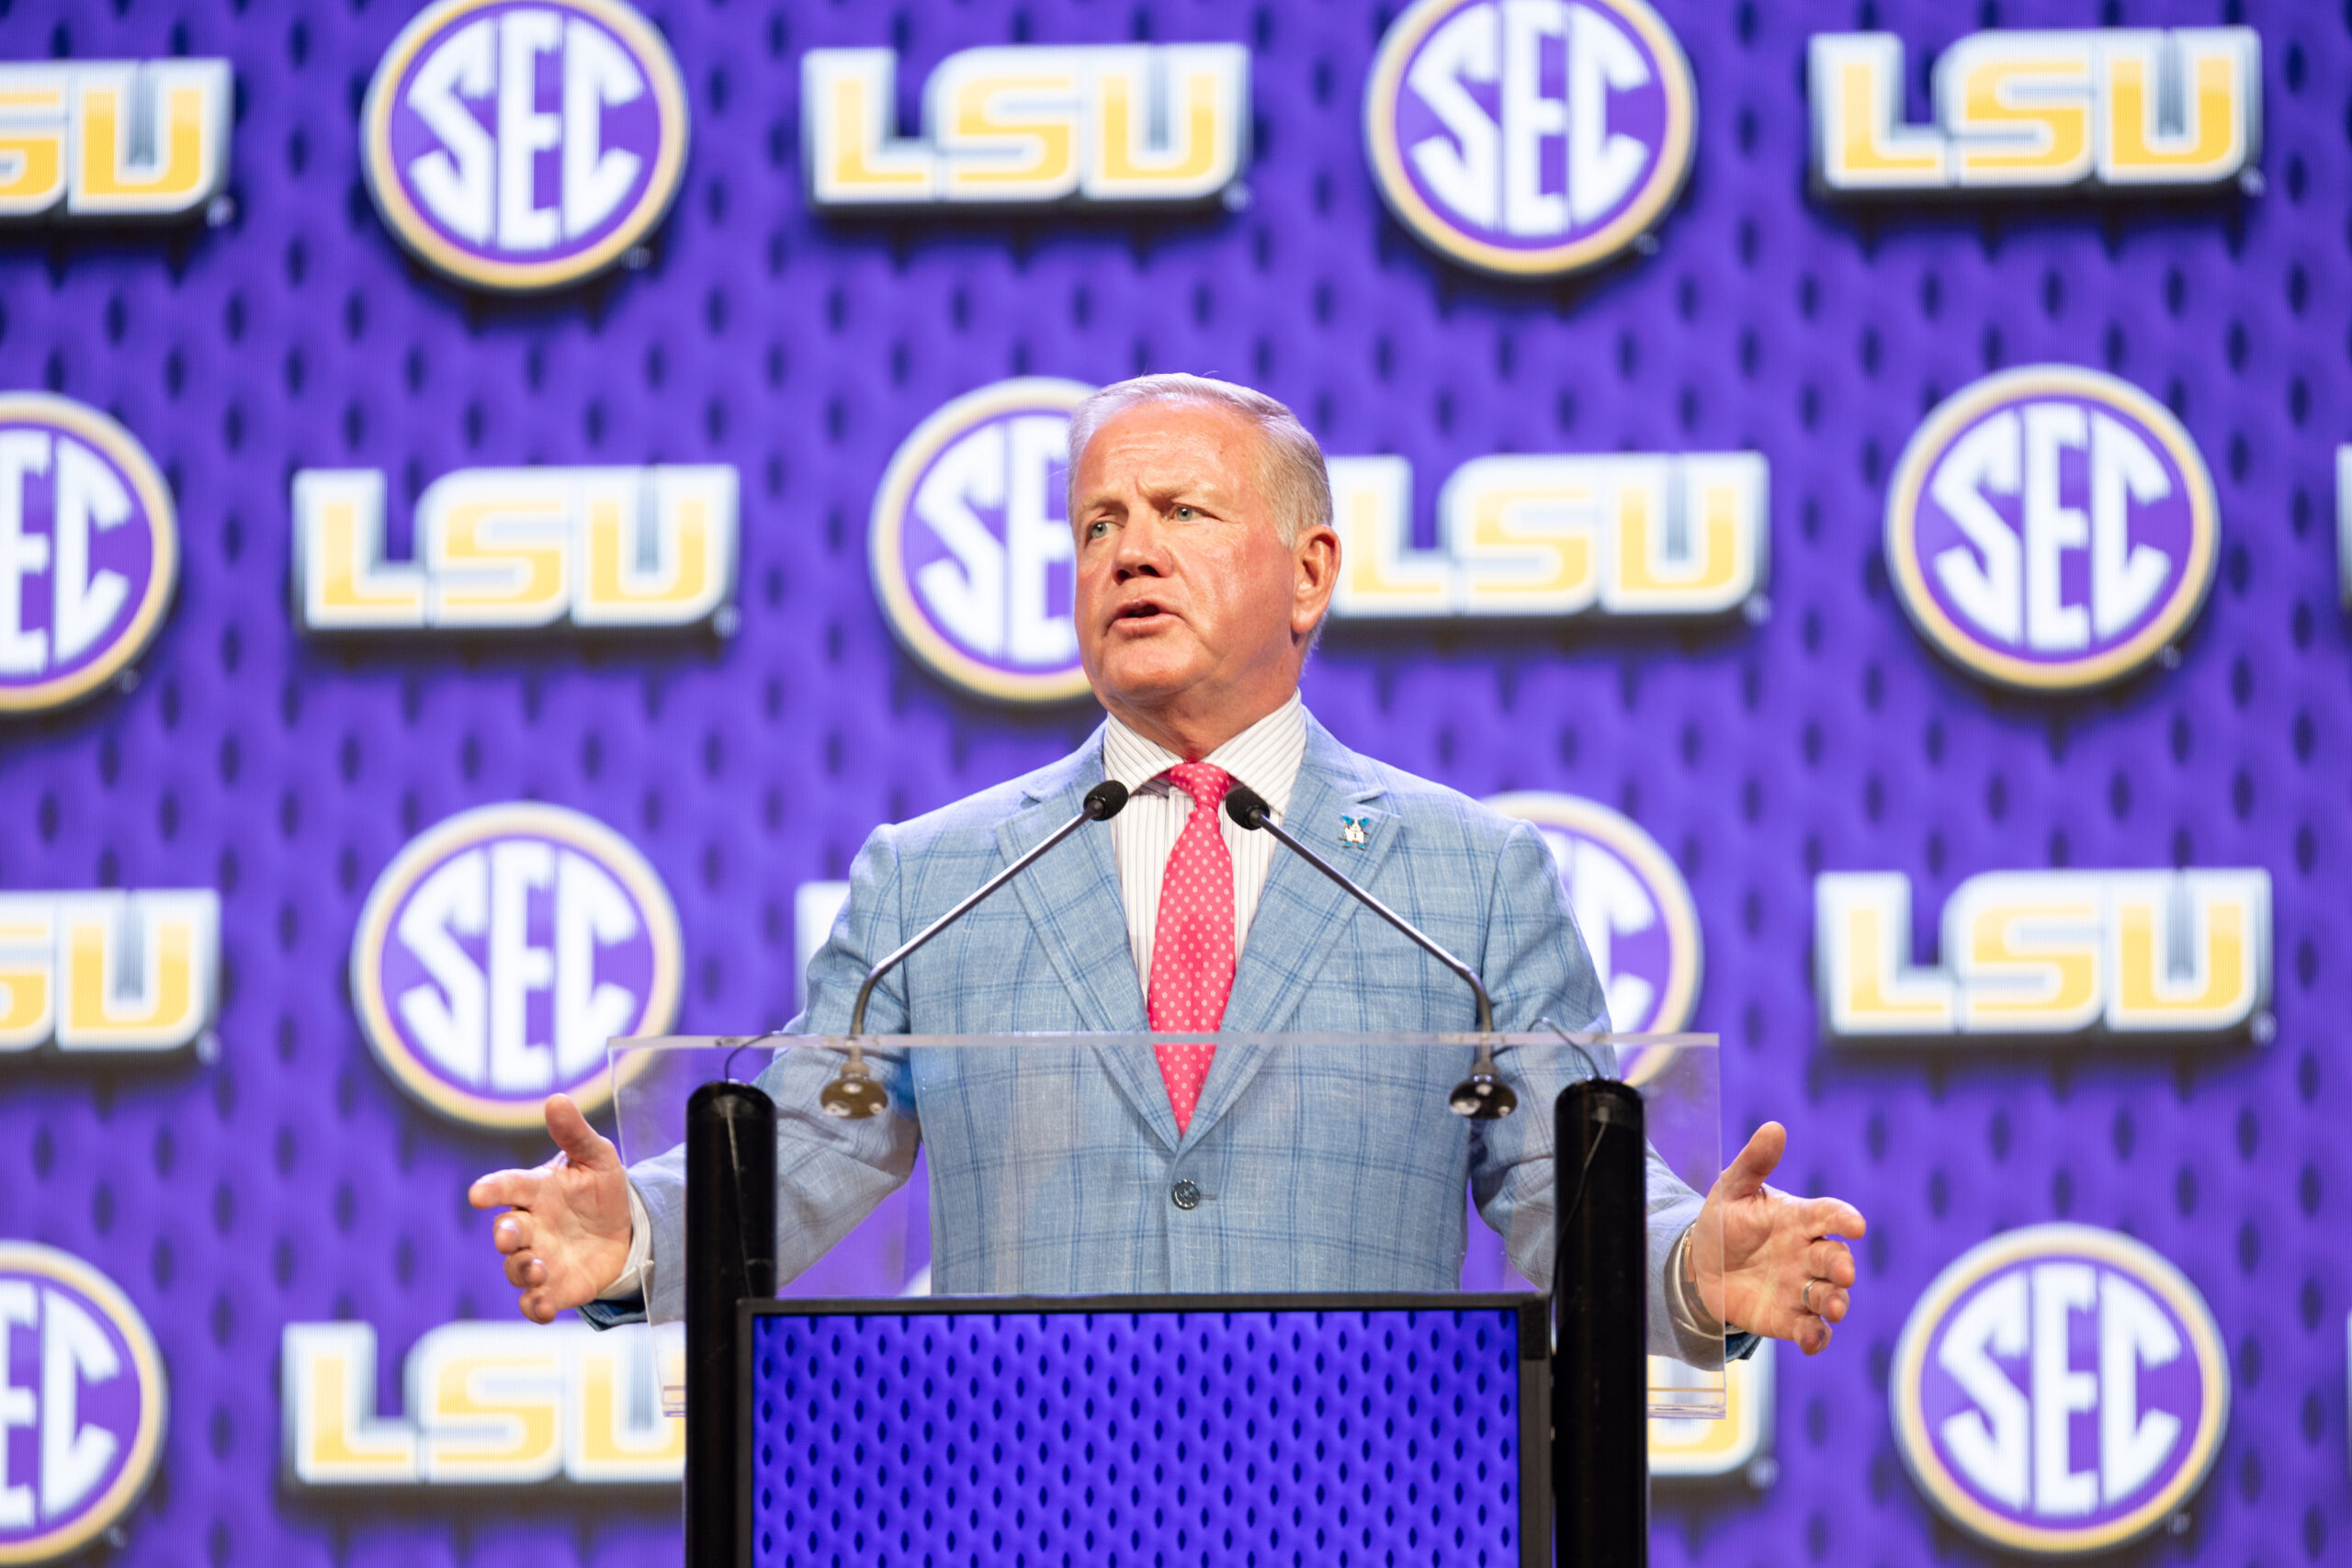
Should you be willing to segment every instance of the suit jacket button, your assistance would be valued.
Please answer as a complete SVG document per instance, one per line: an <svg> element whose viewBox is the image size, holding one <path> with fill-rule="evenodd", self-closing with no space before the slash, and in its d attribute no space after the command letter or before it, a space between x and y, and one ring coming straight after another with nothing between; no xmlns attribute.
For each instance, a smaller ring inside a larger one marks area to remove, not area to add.
<svg viewBox="0 0 2352 1568"><path fill-rule="evenodd" d="M1175 1206L1181 1210L1191 1211L1197 1207L1201 1198L1200 1190L1193 1180L1187 1179L1177 1181L1171 1190L1171 1199Z"/></svg>

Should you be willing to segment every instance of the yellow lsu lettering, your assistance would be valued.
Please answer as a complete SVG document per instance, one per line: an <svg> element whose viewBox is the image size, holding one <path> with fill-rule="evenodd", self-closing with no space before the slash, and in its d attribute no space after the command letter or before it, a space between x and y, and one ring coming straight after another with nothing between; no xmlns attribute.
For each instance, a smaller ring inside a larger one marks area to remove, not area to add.
<svg viewBox="0 0 2352 1568"><path fill-rule="evenodd" d="M1962 39L1939 61L1936 72L1938 99L1952 145L1954 183L1962 186L2069 186L2080 183L2092 171L2091 109L2092 46L2083 34L2020 38L1992 32Z"/></svg>
<svg viewBox="0 0 2352 1568"><path fill-rule="evenodd" d="M226 179L232 88L230 65L221 59L0 65L0 219L35 217L52 213L110 219L174 217L199 209L221 190Z"/></svg>
<svg viewBox="0 0 2352 1568"><path fill-rule="evenodd" d="M1248 150L1249 53L1238 44L1075 47L999 46L960 51L941 62L924 85L924 134L908 139L896 134L897 59L890 50L812 50L803 57L803 147L811 202L820 208L964 203L1015 204L1193 202L1215 197L1238 178Z"/></svg>
<svg viewBox="0 0 2352 1568"><path fill-rule="evenodd" d="M453 1324L432 1330L416 1342L404 1365L405 1418L378 1413L379 1357L375 1331L365 1324L288 1325L282 1345L283 1471L290 1483L306 1487L540 1483L561 1480L586 1484L676 1483L684 1470L684 1424L661 1415L652 1337L640 1329L601 1336L577 1324L545 1329L525 1325Z"/></svg>
<svg viewBox="0 0 2352 1568"><path fill-rule="evenodd" d="M2000 30L1964 37L1939 58L1934 73L1935 125L1905 124L1902 109L1903 46L1893 34L1817 34L1808 48L1815 186L1830 196L1944 190L2183 187L2215 185L2241 175L2258 154L2260 114L2259 39L2250 28L2053 31Z"/></svg>
<svg viewBox="0 0 2352 1568"><path fill-rule="evenodd" d="M218 998L219 903L217 893L203 891L0 894L0 1053L29 1050L50 1043L65 1052L174 1051L197 1042L212 1021Z"/></svg>
<svg viewBox="0 0 2352 1568"><path fill-rule="evenodd" d="M303 470L293 482L297 607L305 629L331 633L457 628L531 629L564 621L586 628L692 626L729 616L736 560L738 479L731 466L460 470L429 485L416 504L416 557L404 562L387 558L385 483L377 470Z"/></svg>
<svg viewBox="0 0 2352 1568"><path fill-rule="evenodd" d="M1767 560L1768 464L1758 453L1667 456L1498 456L1474 459L1453 473L1438 496L1439 548L1419 551L1412 546L1410 465L1394 457L1332 458L1329 464L1343 566L1332 612L1342 618L1478 615L1713 615L1739 607L1761 591Z"/></svg>
<svg viewBox="0 0 2352 1568"><path fill-rule="evenodd" d="M1910 889L1902 874L1826 874L1816 879L1816 964L1825 1032L1832 1037L1869 1038L1905 1035L2186 1035L2259 1029L2270 986L2270 883L2264 870L2216 869L2173 872L2062 871L1980 874L1955 888L1942 913L1942 966L1911 966Z"/></svg>

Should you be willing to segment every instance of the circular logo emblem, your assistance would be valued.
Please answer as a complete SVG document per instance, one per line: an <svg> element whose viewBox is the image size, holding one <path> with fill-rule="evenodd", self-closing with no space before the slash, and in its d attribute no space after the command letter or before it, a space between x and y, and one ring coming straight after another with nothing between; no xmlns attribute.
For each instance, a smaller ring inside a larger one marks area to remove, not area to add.
<svg viewBox="0 0 2352 1568"><path fill-rule="evenodd" d="M688 140L685 96L674 60L658 31L623 0L441 0L417 15L396 39L377 69L363 110L363 164L377 208L401 243L426 263L460 282L510 292L551 288L586 278L619 259L662 219L680 185Z"/></svg>
<svg viewBox="0 0 2352 1568"><path fill-rule="evenodd" d="M535 802L477 807L437 824L407 845L379 877L363 910L352 953L351 987L364 1032L382 1066L413 1097L459 1121L501 1130L537 1126L546 1095L562 1090L592 1111L610 1098L605 1051L613 1037L666 1032L675 1018L684 959L678 919L665 887L636 849L603 824L570 809Z"/></svg>
<svg viewBox="0 0 2352 1568"><path fill-rule="evenodd" d="M1462 263L1497 274L1523 276L1565 274L1603 262L1650 231L1678 194L1689 172L1695 136L1695 101L1690 67L1674 35L1644 0L1419 0L1387 30L1367 85L1364 114L1368 157L1390 210L1424 243Z"/></svg>
<svg viewBox="0 0 2352 1568"><path fill-rule="evenodd" d="M1073 620L1075 561L1067 506L1069 415L1095 389L1069 379L1025 378L1001 382L958 398L927 418L899 446L883 475L870 525L870 558L876 592L896 636L919 660L949 681L978 694L1020 703L1057 703L1087 694Z"/></svg>
<svg viewBox="0 0 2352 1568"><path fill-rule="evenodd" d="M28 1242L0 1241L0 1564L47 1562L72 1555L114 1524L137 1501L155 1468L167 1422L167 1391L163 1363L145 1321L112 1280L73 1255Z"/></svg>
<svg viewBox="0 0 2352 1568"><path fill-rule="evenodd" d="M2101 372L2068 366L2035 366L1996 374L1963 389L1936 408L1907 446L1892 480L1885 521L1890 573L1910 617L1941 652L1975 673L2013 686L2046 690L2080 689L2113 681L2141 667L2181 634L2203 603L2214 572L2219 525L2211 478L2189 436L2169 412L2135 387Z"/></svg>
<svg viewBox="0 0 2352 1568"><path fill-rule="evenodd" d="M2222 1342L2202 1297L2170 1262L2132 1237L2090 1226L2053 1224L2007 1232L1972 1248L1939 1275L1914 1309L1898 1343L1890 1393L1898 1445L1917 1484L1951 1521L1996 1546L2052 1556L2106 1551L2150 1532L2173 1514L2198 1487L2212 1464L2226 1425L2229 1388Z"/></svg>
<svg viewBox="0 0 2352 1568"><path fill-rule="evenodd" d="M1702 940L1694 903L1679 870L1653 838L1628 818L1599 803L1564 794L1522 791L1491 797L1489 807L1537 825L1550 847L1607 999L1612 1028L1620 1033L1675 1032L1690 1021L1702 974Z"/></svg>
<svg viewBox="0 0 2352 1568"><path fill-rule="evenodd" d="M172 499L153 460L128 431L104 413L67 399L43 393L0 393L0 713L48 710L82 699L112 680L145 649L164 618L175 587L178 562L177 529Z"/></svg>

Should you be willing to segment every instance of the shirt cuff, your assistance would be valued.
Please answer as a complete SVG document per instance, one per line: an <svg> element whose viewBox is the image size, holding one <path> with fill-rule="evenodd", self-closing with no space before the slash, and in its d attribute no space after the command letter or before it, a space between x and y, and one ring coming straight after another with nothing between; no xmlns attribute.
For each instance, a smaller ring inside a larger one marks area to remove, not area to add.
<svg viewBox="0 0 2352 1568"><path fill-rule="evenodd" d="M1707 1309L1695 1284L1688 1277L1686 1257L1696 1221L1680 1235L1668 1261L1668 1303L1677 1329L1685 1335L1703 1339L1720 1338L1727 1333L1727 1325Z"/></svg>
<svg viewBox="0 0 2352 1568"><path fill-rule="evenodd" d="M654 1261L651 1251L651 1228L649 1212L632 1179L628 1186L631 1232L630 1248L625 1264L617 1278L598 1294L598 1301L621 1301L642 1297L650 1300L651 1290L651 1272Z"/></svg>

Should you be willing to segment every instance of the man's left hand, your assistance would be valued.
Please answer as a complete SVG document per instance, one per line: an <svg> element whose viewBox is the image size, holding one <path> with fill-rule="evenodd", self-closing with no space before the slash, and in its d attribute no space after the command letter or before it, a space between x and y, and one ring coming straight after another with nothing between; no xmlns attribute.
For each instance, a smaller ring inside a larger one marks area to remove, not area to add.
<svg viewBox="0 0 2352 1568"><path fill-rule="evenodd" d="M1857 1269L1844 1239L1860 1239L1865 1233L1865 1217L1850 1204L1834 1198L1798 1199L1765 1185L1784 1155L1788 1135L1782 1124L1767 1122L1723 1172L1710 1191L1687 1251L1702 1303L1729 1327L1796 1342L1808 1357L1827 1347L1834 1325L1847 1314Z"/></svg>

